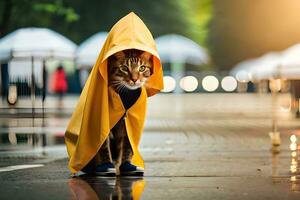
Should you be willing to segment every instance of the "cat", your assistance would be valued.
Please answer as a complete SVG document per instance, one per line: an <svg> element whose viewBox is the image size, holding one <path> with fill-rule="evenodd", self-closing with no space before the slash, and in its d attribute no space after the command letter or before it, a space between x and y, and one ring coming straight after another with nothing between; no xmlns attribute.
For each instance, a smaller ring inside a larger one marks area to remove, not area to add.
<svg viewBox="0 0 300 200"><path fill-rule="evenodd" d="M153 72L153 61L152 56L150 53L134 49L131 49L118 52L108 58L108 86L113 88L115 92L119 94L121 98L123 105L126 110L130 108L136 101L139 97L141 92L141 88L145 85L147 81ZM112 129L109 136L101 147L98 153L100 161L100 163L112 163L113 161L119 165L126 162L130 163L133 155L133 153L128 136L126 130L124 117L117 122L117 123Z"/></svg>

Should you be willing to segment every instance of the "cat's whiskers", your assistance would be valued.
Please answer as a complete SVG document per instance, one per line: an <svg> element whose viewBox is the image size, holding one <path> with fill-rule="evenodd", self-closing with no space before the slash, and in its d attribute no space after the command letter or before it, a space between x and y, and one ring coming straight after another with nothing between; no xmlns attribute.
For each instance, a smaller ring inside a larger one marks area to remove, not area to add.
<svg viewBox="0 0 300 200"><path fill-rule="evenodd" d="M127 50L118 53L113 57L109 60L111 67L110 65L111 72L110 70L109 78L111 82L110 85L117 91L123 91L126 89L135 90L147 84L148 77L152 74L149 74L149 70L151 70L152 65L151 54L147 53L137 50ZM143 66L142 70L139 69Z"/></svg>
<svg viewBox="0 0 300 200"><path fill-rule="evenodd" d="M109 87L110 86L114 88L117 90L118 90L118 86L119 88L121 84L122 86L122 81L116 80L118 81L112 81L109 83Z"/></svg>
<svg viewBox="0 0 300 200"><path fill-rule="evenodd" d="M120 84L116 86L116 90L117 92L121 92L126 86L121 82Z"/></svg>

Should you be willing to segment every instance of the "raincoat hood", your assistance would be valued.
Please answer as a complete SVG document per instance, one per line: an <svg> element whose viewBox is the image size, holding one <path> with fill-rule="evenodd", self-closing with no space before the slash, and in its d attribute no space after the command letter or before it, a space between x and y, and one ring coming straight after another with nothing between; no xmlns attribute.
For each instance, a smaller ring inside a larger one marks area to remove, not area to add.
<svg viewBox="0 0 300 200"><path fill-rule="evenodd" d="M149 30L140 18L135 13L131 12L116 23L111 29L95 64L85 85L70 121L65 134L65 140L68 152L70 158L69 163L69 168L72 173L76 173L88 164L95 156L103 143L108 136L111 129L122 117L126 113L125 123L128 137L130 141L133 152L132 163L138 166L144 167L144 163L138 150L138 146L143 129L146 112L146 105L147 97L154 95L163 89L163 73L160 60L157 51L155 42ZM108 87L108 70L107 61L108 57L119 51L127 50L128 49L136 49L148 52L153 55L153 73L148 80L146 84L142 88L140 97L133 106L126 111L119 96L112 88Z"/></svg>

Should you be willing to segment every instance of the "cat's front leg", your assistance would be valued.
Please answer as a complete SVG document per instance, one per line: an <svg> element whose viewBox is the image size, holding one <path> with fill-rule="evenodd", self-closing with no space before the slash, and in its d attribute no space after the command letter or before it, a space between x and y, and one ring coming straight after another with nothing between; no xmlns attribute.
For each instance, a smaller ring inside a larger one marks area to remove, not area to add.
<svg viewBox="0 0 300 200"><path fill-rule="evenodd" d="M124 139L123 138L122 153L122 160L121 158L122 163L129 162L130 164L132 159L133 153L132 148L128 137L127 132L125 132Z"/></svg>
<svg viewBox="0 0 300 200"><path fill-rule="evenodd" d="M102 145L98 153L101 165L103 163L108 163L110 162L111 164L112 160L110 148L110 140L108 136L107 138L103 144Z"/></svg>

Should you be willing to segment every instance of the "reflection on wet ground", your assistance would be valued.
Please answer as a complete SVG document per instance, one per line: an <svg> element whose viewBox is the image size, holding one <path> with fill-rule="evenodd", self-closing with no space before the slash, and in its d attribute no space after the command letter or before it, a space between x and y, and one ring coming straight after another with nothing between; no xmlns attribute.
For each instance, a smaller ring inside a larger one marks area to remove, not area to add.
<svg viewBox="0 0 300 200"><path fill-rule="evenodd" d="M96 177L81 175L82 176L72 178L68 182L69 187L71 192L71 199L79 199L102 200L108 200L112 199L127 200L133 199L136 200L140 199L145 186L145 182L143 178L125 177L116 177L118 178L110 177Z"/></svg>
<svg viewBox="0 0 300 200"><path fill-rule="evenodd" d="M291 141L289 148L290 146L291 156L290 171L291 175L290 179L291 183L291 190L294 191L300 191L300 172L299 159L300 159L299 155L300 149L300 145L297 144L297 136L295 135L291 135L290 138L290 143Z"/></svg>
<svg viewBox="0 0 300 200"><path fill-rule="evenodd" d="M290 164L289 169L290 179L289 177L291 187L291 191L296 192L300 192L300 168L299 164L300 158L299 154L300 150L300 145L298 145L297 141L298 139L296 135L292 134L289 139L290 139L289 149L290 153L289 158L290 156ZM280 172L281 168L280 163L280 156L279 151L272 149L273 150L272 159L272 178L274 183L278 182L278 178L282 177L283 176ZM274 148L278 148L280 147L276 147Z"/></svg>
<svg viewBox="0 0 300 200"><path fill-rule="evenodd" d="M287 109L282 109L279 105L276 114L278 118L274 120L271 113L276 106L270 106L271 98L263 95L225 94L192 95L160 95L149 99L148 115L144 134L140 145L140 149L146 164L145 179L107 178L81 176L76 178L70 178L70 173L67 167L67 153L63 143L63 135L70 113L65 112L64 117L60 118L47 117L43 121L39 118L33 119L24 117L14 118L0 118L0 168L12 166L8 169L18 169L18 165L27 164L44 165L41 167L14 170L0 173L1 186L0 191L0 199L22 199L24 192L32 199L72 199L138 199L141 194L141 199L274 199L299 199L300 193L300 155L299 143L300 137L299 120L292 117ZM268 136L271 131L280 134L281 139L274 142ZM46 135L47 147L42 147L42 134ZM288 98L284 96L279 98L278 104L287 102ZM54 158L51 162L44 160L49 157ZM276 147L275 151L271 151L272 143Z"/></svg>

